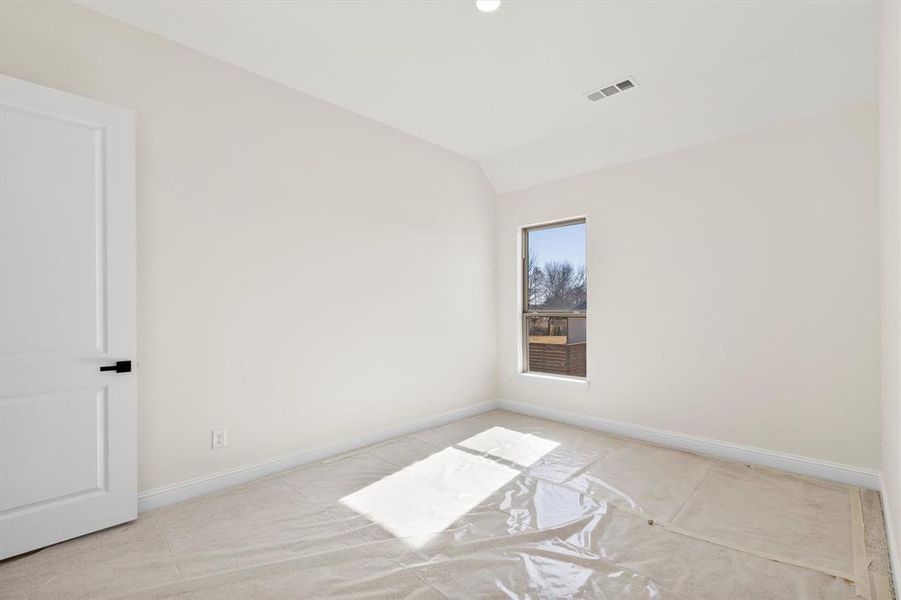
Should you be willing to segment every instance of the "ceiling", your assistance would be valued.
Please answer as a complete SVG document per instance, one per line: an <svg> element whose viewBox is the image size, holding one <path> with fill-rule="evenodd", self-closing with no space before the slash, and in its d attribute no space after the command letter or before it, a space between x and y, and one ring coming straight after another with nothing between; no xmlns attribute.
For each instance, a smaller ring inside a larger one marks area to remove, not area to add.
<svg viewBox="0 0 901 600"><path fill-rule="evenodd" d="M480 14L471 0L402 2L358 1L117 1L81 0L81 4L479 161L498 193L524 188L549 180L653 155L876 97L878 4L870 2L615 2L506 0L496 13ZM640 87L592 104L583 95L628 76L632 76Z"/></svg>

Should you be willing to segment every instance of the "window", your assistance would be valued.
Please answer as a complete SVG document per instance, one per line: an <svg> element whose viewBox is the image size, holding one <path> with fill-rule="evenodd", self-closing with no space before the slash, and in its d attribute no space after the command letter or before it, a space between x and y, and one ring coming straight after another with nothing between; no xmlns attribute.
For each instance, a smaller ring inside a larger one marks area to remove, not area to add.
<svg viewBox="0 0 901 600"><path fill-rule="evenodd" d="M582 378L586 377L586 323L587 301L586 230L584 219L526 228L523 232L523 312L522 319L524 372L543 373Z"/></svg>

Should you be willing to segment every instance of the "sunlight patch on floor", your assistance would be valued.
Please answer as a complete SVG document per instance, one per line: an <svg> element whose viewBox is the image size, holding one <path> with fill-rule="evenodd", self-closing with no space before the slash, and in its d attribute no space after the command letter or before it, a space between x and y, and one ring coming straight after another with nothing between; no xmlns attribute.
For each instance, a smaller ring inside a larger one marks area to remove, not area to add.
<svg viewBox="0 0 901 600"><path fill-rule="evenodd" d="M342 504L375 522L411 547L418 548L426 544L433 535L440 532L519 474L518 470L497 463L489 459L452 448L446 448L340 499Z"/></svg>
<svg viewBox="0 0 901 600"><path fill-rule="evenodd" d="M525 467L532 465L549 452L561 444L558 442L501 427L496 426L479 433L461 442L460 446L499 458L504 459Z"/></svg>

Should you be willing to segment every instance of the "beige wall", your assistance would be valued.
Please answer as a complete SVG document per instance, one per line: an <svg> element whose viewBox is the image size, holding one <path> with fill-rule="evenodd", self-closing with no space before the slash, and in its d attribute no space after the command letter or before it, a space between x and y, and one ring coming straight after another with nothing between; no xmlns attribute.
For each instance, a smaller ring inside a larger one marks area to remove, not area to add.
<svg viewBox="0 0 901 600"><path fill-rule="evenodd" d="M493 194L477 164L422 141L75 5L47 2L1 3L0 70L6 74L136 110L137 128L139 333L139 486L142 490L391 427L491 398L494 393ZM229 447L210 451L210 429L228 428Z"/></svg>
<svg viewBox="0 0 901 600"><path fill-rule="evenodd" d="M862 467L878 468L880 461L879 209L876 186L877 111L872 102L666 155L569 178L499 197L497 212L498 378L500 397L578 414L617 420ZM577 216L587 216L589 287L588 318L588 387L518 375L518 230L521 226Z"/></svg>
<svg viewBox="0 0 901 600"><path fill-rule="evenodd" d="M898 149L901 144L901 61L901 9L897 3L884 3L881 21L883 25L880 68L880 187L882 214L882 244L883 358L882 369L883 425L883 475L886 513L890 521L889 537L893 540L895 552L894 561L896 592L901 591L897 584L901 581L901 507L901 154Z"/></svg>
<svg viewBox="0 0 901 600"><path fill-rule="evenodd" d="M879 210L876 186L876 109L867 104L502 196L493 215L493 194L475 163L381 125L74 5L46 2L0 4L0 72L135 109L138 129L140 488L147 489L370 432L490 398L495 393L514 400L865 467L880 466ZM581 214L589 217L589 388L517 377L517 227ZM209 431L216 426L229 429L229 448L209 451ZM897 451L897 422L885 424L887 471ZM886 395L886 416L897 418L898 404Z"/></svg>

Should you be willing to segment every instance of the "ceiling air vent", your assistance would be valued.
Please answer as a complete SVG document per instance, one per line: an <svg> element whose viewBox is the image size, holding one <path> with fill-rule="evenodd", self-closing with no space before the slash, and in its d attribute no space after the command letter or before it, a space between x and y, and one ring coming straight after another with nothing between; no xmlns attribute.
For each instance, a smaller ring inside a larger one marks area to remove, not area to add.
<svg viewBox="0 0 901 600"><path fill-rule="evenodd" d="M637 87L637 84L633 78L627 78L621 80L618 82L590 92L584 95L590 102L596 102L602 99Z"/></svg>

